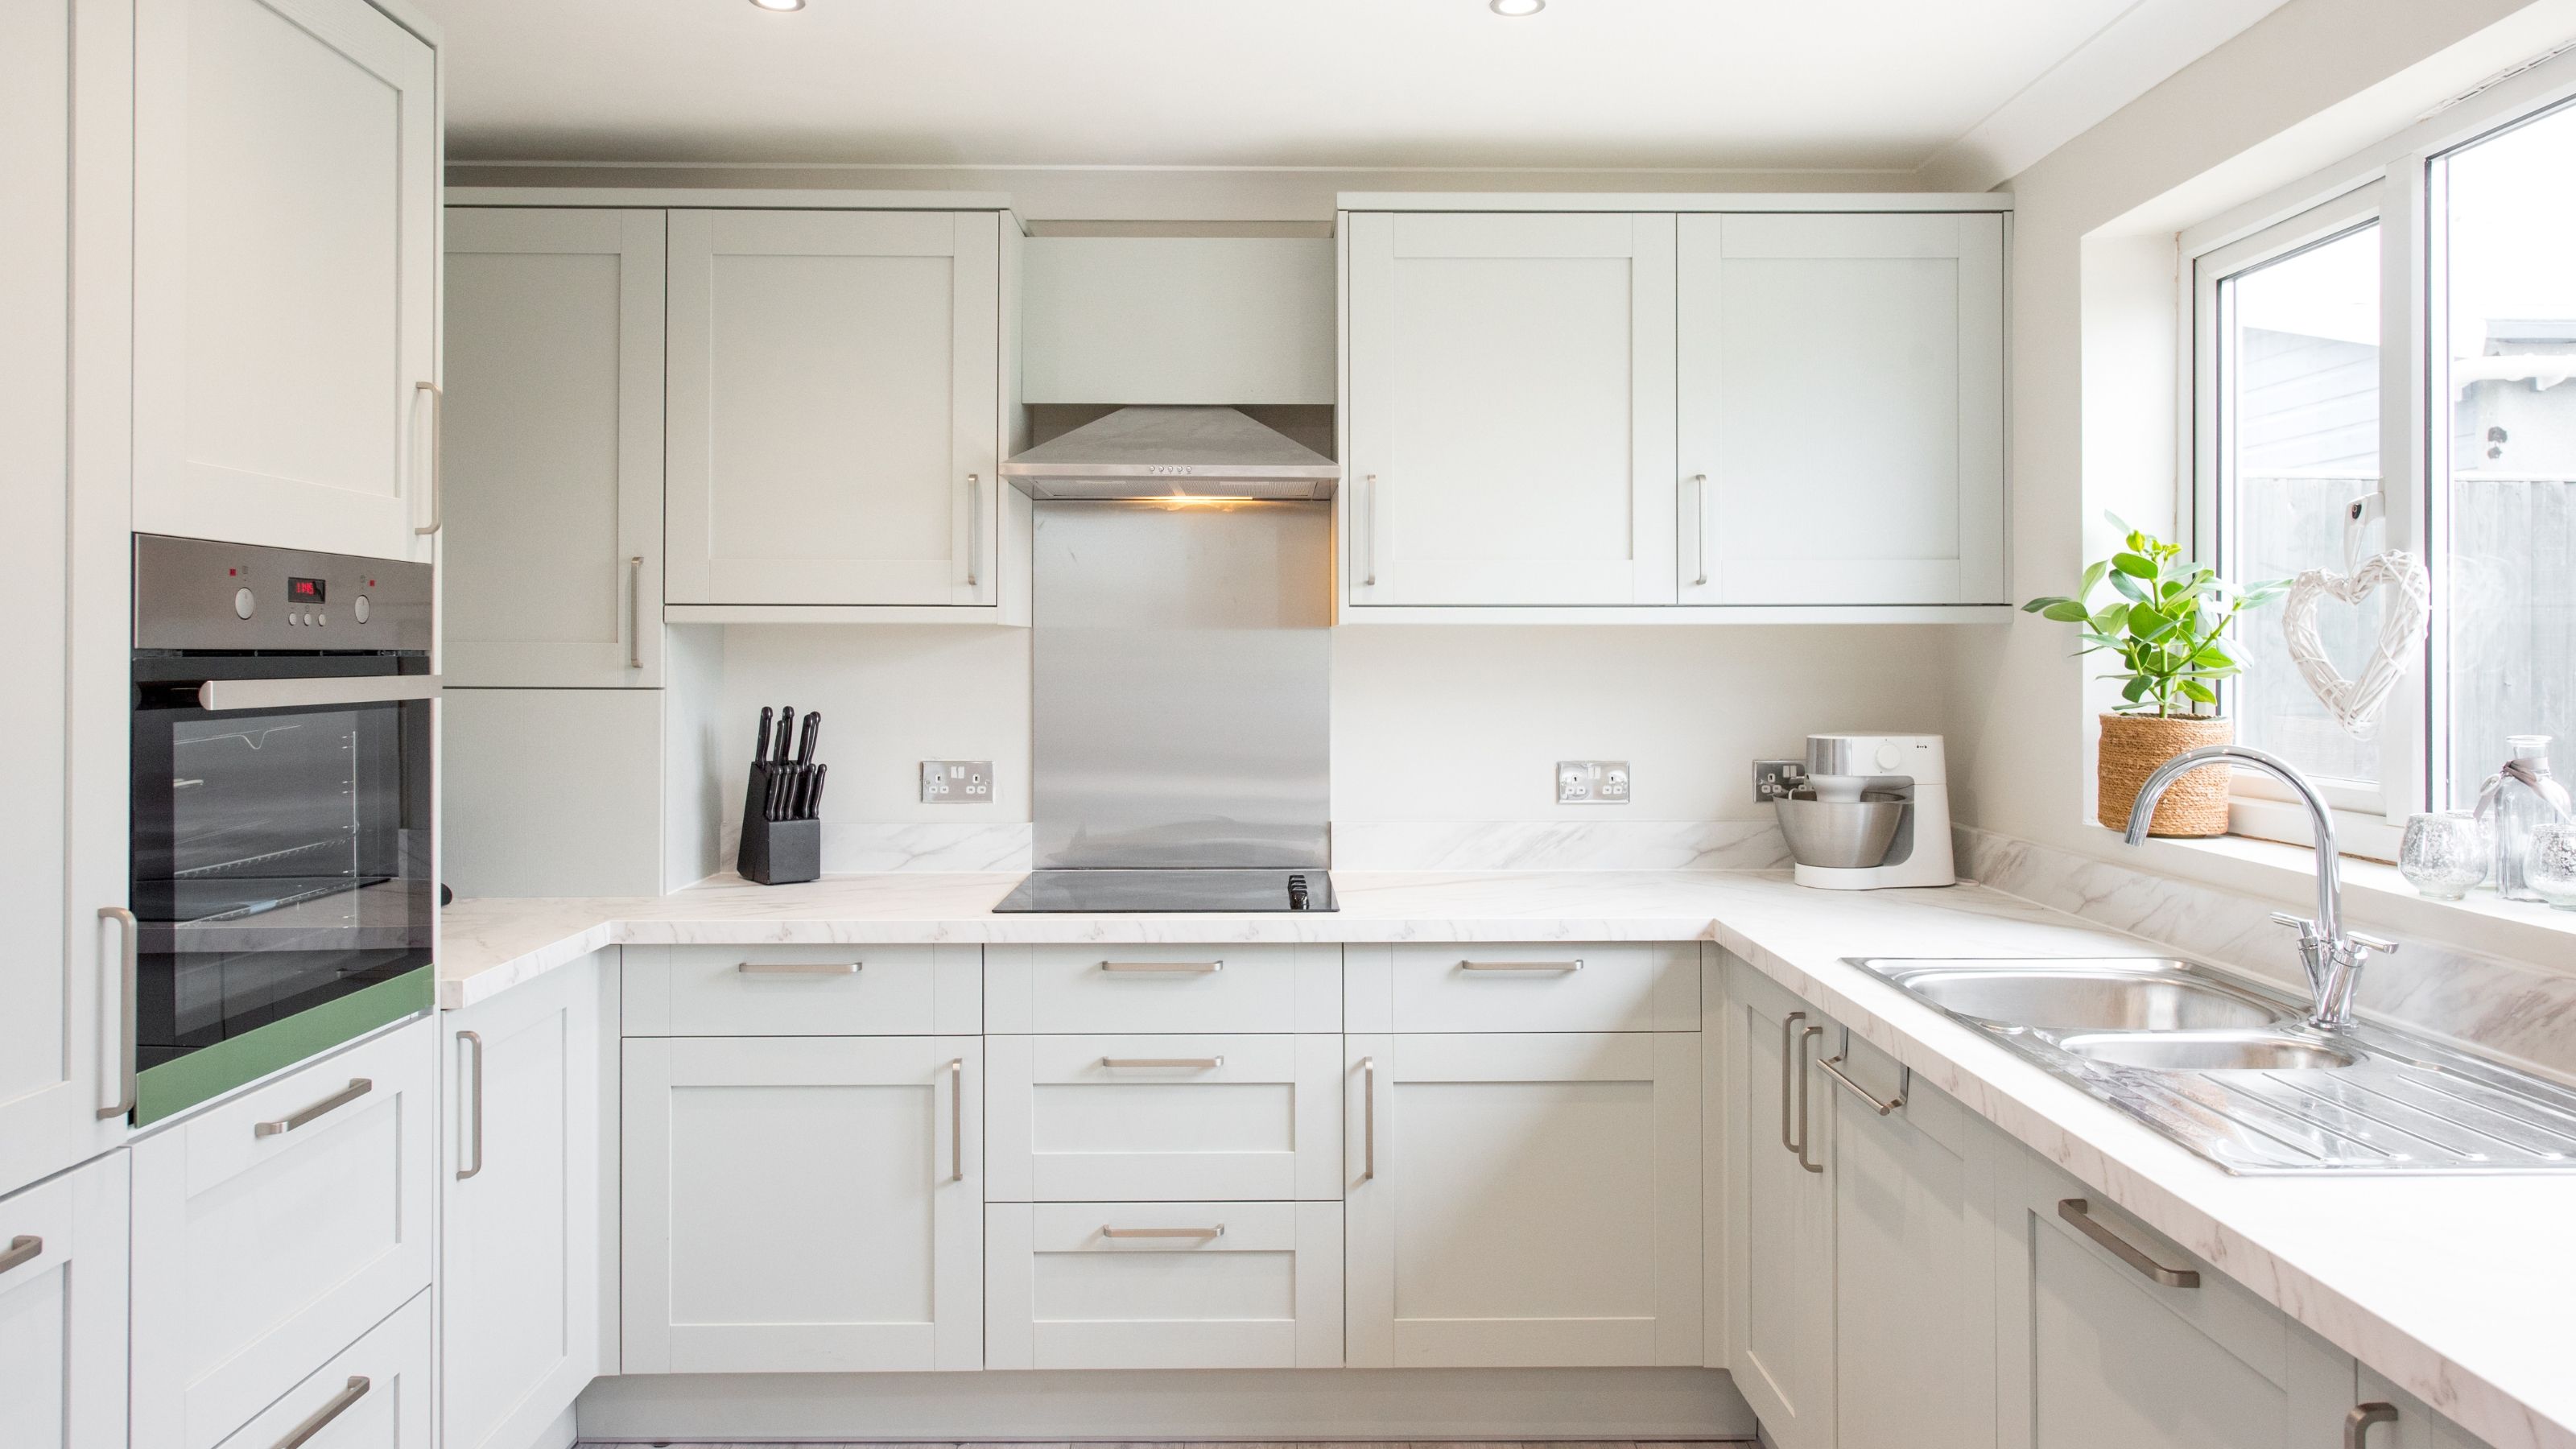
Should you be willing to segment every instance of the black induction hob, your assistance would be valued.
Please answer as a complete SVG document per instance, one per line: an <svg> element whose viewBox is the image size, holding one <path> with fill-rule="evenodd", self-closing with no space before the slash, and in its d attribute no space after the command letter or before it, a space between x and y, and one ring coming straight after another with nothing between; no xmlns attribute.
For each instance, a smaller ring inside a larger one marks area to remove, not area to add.
<svg viewBox="0 0 2576 1449"><path fill-rule="evenodd" d="M1072 913L1076 912L1209 913L1338 911L1338 905L1327 870L1319 868L1277 869L1056 869L1035 871L993 908L995 912Z"/></svg>

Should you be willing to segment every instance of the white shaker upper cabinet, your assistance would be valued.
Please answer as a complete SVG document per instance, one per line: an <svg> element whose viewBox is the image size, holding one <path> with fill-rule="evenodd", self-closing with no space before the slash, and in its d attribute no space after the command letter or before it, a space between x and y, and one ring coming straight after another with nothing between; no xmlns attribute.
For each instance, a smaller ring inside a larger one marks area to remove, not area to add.
<svg viewBox="0 0 2576 1449"><path fill-rule="evenodd" d="M2002 282L2004 220L1995 213L1685 215L1679 223L1679 601L1715 605L1930 605L2003 603Z"/></svg>
<svg viewBox="0 0 2576 1449"><path fill-rule="evenodd" d="M1343 492L1349 599L1355 605L1629 605L1673 602L1674 216L1667 214L1475 214L1358 212L1348 216L1348 439Z"/></svg>
<svg viewBox="0 0 2576 1449"><path fill-rule="evenodd" d="M434 453L439 196L437 61L431 46L360 0L140 0L135 9L134 526L142 531L381 557L426 559L436 514Z"/></svg>
<svg viewBox="0 0 2576 1449"><path fill-rule="evenodd" d="M988 605L994 603L1000 425L1000 213L990 212L675 211L669 221L668 601L685 605Z"/></svg>
<svg viewBox="0 0 2576 1449"><path fill-rule="evenodd" d="M447 216L444 661L448 684L520 687L649 687L661 684L663 214L656 210L452 208Z"/></svg>

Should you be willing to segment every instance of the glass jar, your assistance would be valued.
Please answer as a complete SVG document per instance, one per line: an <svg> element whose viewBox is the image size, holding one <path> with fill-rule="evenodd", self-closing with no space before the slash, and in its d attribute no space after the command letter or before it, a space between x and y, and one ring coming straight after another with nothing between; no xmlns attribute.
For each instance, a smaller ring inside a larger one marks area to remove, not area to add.
<svg viewBox="0 0 2576 1449"><path fill-rule="evenodd" d="M2491 851L2474 813L2463 811L2416 814L2407 820L2401 841L2398 864L2402 875L2423 895L2438 900L2460 900L2488 875Z"/></svg>
<svg viewBox="0 0 2576 1449"><path fill-rule="evenodd" d="M2477 812L2491 830L2494 850L2492 880L2505 899L2539 901L2543 897L2526 880L2526 866L2533 830L2542 825L2567 820L2570 802L2567 792L2551 775L2547 760L2548 735L2515 735L2506 740L2513 757L2486 786Z"/></svg>
<svg viewBox="0 0 2576 1449"><path fill-rule="evenodd" d="M2576 823L2562 821L2541 824L2532 830L2526 864L2526 882L2538 897L2557 909L2576 911Z"/></svg>

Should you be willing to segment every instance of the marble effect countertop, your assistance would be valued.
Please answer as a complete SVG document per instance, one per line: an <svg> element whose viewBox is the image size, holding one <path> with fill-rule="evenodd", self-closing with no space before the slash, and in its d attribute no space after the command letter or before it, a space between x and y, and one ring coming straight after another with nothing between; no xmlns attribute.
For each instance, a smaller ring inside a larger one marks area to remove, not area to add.
<svg viewBox="0 0 2576 1449"><path fill-rule="evenodd" d="M1797 888L1780 872L1676 871L1420 873L1334 872L1342 910L1318 915L990 915L1017 875L902 873L837 877L770 889L728 878L660 899L464 900L443 912L439 1005L461 1009L610 944L1715 940L2135 1215L2499 1449L2576 1449L2576 1174L2511 1177L2230 1177L2134 1121L1857 968L1845 956L2116 955L2161 952L2157 944L1982 886L1833 895Z"/></svg>

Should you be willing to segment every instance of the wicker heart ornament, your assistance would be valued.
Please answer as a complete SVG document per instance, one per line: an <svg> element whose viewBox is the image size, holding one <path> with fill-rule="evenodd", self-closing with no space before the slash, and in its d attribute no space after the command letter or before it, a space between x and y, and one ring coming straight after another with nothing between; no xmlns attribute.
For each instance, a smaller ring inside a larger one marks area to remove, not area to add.
<svg viewBox="0 0 2576 1449"><path fill-rule="evenodd" d="M2313 568L2298 575L2284 599L2282 627L2289 655L2313 694L2324 704L2343 730L2357 739L2370 737L2378 711L2403 675L2409 658L2424 636L2430 613L2430 581L2423 564L2403 550L2375 554L2348 573ZM2357 679L2346 679L2327 658L2316 621L2319 605L2328 598L2355 606L2384 585L2393 589L2379 636Z"/></svg>

